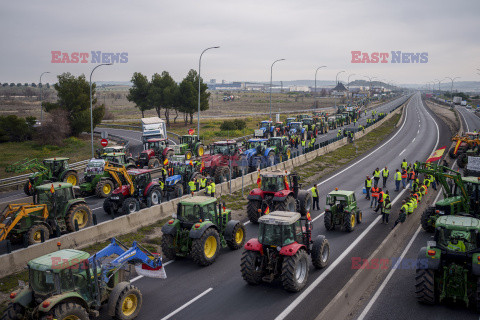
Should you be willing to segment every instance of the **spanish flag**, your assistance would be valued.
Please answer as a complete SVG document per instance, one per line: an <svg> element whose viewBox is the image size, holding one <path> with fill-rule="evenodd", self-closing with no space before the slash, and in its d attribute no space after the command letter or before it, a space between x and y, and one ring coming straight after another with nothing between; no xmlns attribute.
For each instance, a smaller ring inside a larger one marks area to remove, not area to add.
<svg viewBox="0 0 480 320"><path fill-rule="evenodd" d="M456 155L459 147L461 145L462 141L463 140L458 140L456 143L454 150L454 154Z"/></svg>
<svg viewBox="0 0 480 320"><path fill-rule="evenodd" d="M310 212L309 213L308 211L306 216L308 221L311 221L311 217Z"/></svg>
<svg viewBox="0 0 480 320"><path fill-rule="evenodd" d="M261 182L260 171L258 171L257 184L259 189L260 187L261 189Z"/></svg>
<svg viewBox="0 0 480 320"><path fill-rule="evenodd" d="M290 190L289 187L287 176L284 177L284 182L285 188L286 190Z"/></svg>
<svg viewBox="0 0 480 320"><path fill-rule="evenodd" d="M53 194L55 191L54 186L52 183L50 190L51 193Z"/></svg>
<svg viewBox="0 0 480 320"><path fill-rule="evenodd" d="M189 163L192 167L193 165L193 161L191 159Z"/></svg>
<svg viewBox="0 0 480 320"><path fill-rule="evenodd" d="M168 158L166 158L163 163L165 167L166 166L167 166L169 162Z"/></svg>
<svg viewBox="0 0 480 320"><path fill-rule="evenodd" d="M271 212L270 211L268 204L267 207L264 213L266 215L267 215Z"/></svg>
<svg viewBox="0 0 480 320"><path fill-rule="evenodd" d="M436 150L426 161L428 163L436 161L441 159L445 151L446 147L442 147L442 148Z"/></svg>
<svg viewBox="0 0 480 320"><path fill-rule="evenodd" d="M205 168L204 161L202 160L201 164L200 173L202 173Z"/></svg>

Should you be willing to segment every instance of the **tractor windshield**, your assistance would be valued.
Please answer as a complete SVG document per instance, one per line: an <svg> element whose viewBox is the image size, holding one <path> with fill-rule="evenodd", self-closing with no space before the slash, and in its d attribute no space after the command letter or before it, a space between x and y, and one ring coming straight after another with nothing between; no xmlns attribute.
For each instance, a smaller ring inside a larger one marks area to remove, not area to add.
<svg viewBox="0 0 480 320"><path fill-rule="evenodd" d="M306 118L308 119L303 119L303 124L306 125L312 125L313 123L313 119L312 119Z"/></svg>
<svg viewBox="0 0 480 320"><path fill-rule="evenodd" d="M30 285L34 292L39 294L44 295L50 294L56 291L55 288L55 274L50 271L42 271L38 270L30 269L29 273L29 279Z"/></svg>
<svg viewBox="0 0 480 320"><path fill-rule="evenodd" d="M290 128L293 129L299 130L301 127L301 123L299 122L294 122L290 124Z"/></svg>
<svg viewBox="0 0 480 320"><path fill-rule="evenodd" d="M165 141L150 141L152 142L147 142L147 149L161 149L165 147Z"/></svg>
<svg viewBox="0 0 480 320"><path fill-rule="evenodd" d="M180 207L179 213L177 213L177 218L183 221L194 222L198 221L201 217L200 216L200 211L198 206L190 205L180 205L181 209Z"/></svg>
<svg viewBox="0 0 480 320"><path fill-rule="evenodd" d="M334 195L327 195L326 202L326 204L332 206L336 205L340 207L345 207L347 204L347 198L344 196Z"/></svg>
<svg viewBox="0 0 480 320"><path fill-rule="evenodd" d="M263 147L265 143L264 141L248 141L247 144L247 149L251 149L256 148L259 146Z"/></svg>
<svg viewBox="0 0 480 320"><path fill-rule="evenodd" d="M260 124L260 128L267 128L267 130L270 126L270 122L261 122Z"/></svg>
<svg viewBox="0 0 480 320"><path fill-rule="evenodd" d="M473 231L462 231L439 228L441 230L437 230L437 235L436 237L437 241L437 245L451 251L464 252L476 249L478 244L477 244L475 232Z"/></svg>
<svg viewBox="0 0 480 320"><path fill-rule="evenodd" d="M213 148L213 154L217 154L228 155L230 154L230 149L228 145L214 145Z"/></svg>
<svg viewBox="0 0 480 320"><path fill-rule="evenodd" d="M180 144L191 144L193 140L193 137L191 136L183 136L181 137L180 138Z"/></svg>
<svg viewBox="0 0 480 320"><path fill-rule="evenodd" d="M260 243L264 245L279 246L284 246L293 243L295 240L295 230L294 225L278 225L259 223L259 237L258 239Z"/></svg>
<svg viewBox="0 0 480 320"><path fill-rule="evenodd" d="M117 155L106 155L108 156L104 156L105 161L121 164L124 164L125 162L123 156Z"/></svg>
<svg viewBox="0 0 480 320"><path fill-rule="evenodd" d="M282 176L272 176L270 177L262 176L261 181L261 186L263 191L270 192L277 192L285 189L284 177Z"/></svg>
<svg viewBox="0 0 480 320"><path fill-rule="evenodd" d="M271 146L275 146L279 148L282 146L282 140L280 139L272 139L269 141L269 145Z"/></svg>

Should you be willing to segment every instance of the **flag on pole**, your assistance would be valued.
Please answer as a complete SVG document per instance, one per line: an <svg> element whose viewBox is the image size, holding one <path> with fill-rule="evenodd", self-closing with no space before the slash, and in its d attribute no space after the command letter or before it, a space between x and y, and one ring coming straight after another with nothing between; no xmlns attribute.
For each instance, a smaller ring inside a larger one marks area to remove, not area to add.
<svg viewBox="0 0 480 320"><path fill-rule="evenodd" d="M204 161L202 160L201 164L200 173L202 173L205 168Z"/></svg>
<svg viewBox="0 0 480 320"><path fill-rule="evenodd" d="M443 148L438 149L428 158L426 162L428 163L436 161L441 159L445 151L446 147L441 147Z"/></svg>
<svg viewBox="0 0 480 320"><path fill-rule="evenodd" d="M163 163L165 167L166 166L167 166L169 162L168 158L166 158Z"/></svg>
<svg viewBox="0 0 480 320"><path fill-rule="evenodd" d="M456 155L459 148L462 142L461 140L458 140L455 146L454 150L454 154Z"/></svg>
<svg viewBox="0 0 480 320"><path fill-rule="evenodd" d="M189 129L188 132L189 135L193 135L195 131L194 129Z"/></svg>
<svg viewBox="0 0 480 320"><path fill-rule="evenodd" d="M261 184L260 169L258 172L257 182L258 188L261 188Z"/></svg>
<svg viewBox="0 0 480 320"><path fill-rule="evenodd" d="M266 211L265 209L264 215L268 215L270 212L269 206L267 204Z"/></svg>
<svg viewBox="0 0 480 320"><path fill-rule="evenodd" d="M52 183L50 190L51 193L53 194L55 191L54 186Z"/></svg>

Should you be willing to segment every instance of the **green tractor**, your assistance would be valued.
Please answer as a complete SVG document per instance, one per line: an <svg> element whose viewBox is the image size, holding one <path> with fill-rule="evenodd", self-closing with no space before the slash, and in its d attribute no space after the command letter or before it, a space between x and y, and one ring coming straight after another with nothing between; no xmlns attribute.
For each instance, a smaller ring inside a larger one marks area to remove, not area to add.
<svg viewBox="0 0 480 320"><path fill-rule="evenodd" d="M215 260L221 248L227 246L234 250L240 249L244 245L246 232L243 223L231 219L231 210L227 210L219 204L215 198L202 196L195 196L179 202L176 215L161 228L163 233L161 244L163 255L172 261L178 256L185 256L190 255L196 263L202 266L206 266L212 264Z"/></svg>
<svg viewBox="0 0 480 320"><path fill-rule="evenodd" d="M319 134L323 134L328 133L329 129L329 124L327 118L324 116L314 116L313 118L314 122L316 125Z"/></svg>
<svg viewBox="0 0 480 320"><path fill-rule="evenodd" d="M59 234L63 232L71 232L85 228L92 225L93 221L92 212L83 198L75 198L73 187L70 183L54 182L56 183L47 184L36 187L33 197L34 203L12 204L8 205L0 215L0 241L8 238L14 242L23 239L28 243L32 244L41 243L42 236L46 241L54 234Z"/></svg>
<svg viewBox="0 0 480 320"><path fill-rule="evenodd" d="M87 252L71 249L64 249L39 257L28 262L28 268L29 282L10 294L10 302L1 320L23 319L60 320L87 320L99 317L101 308L112 318L122 320L131 320L137 318L142 305L142 295L139 289L132 285L128 278L128 274L131 266L135 266L135 271L140 275L154 278L165 279L166 275L160 256L151 253L136 242L129 248L119 241L113 238L108 246L91 256Z"/></svg>
<svg viewBox="0 0 480 320"><path fill-rule="evenodd" d="M97 149L96 152L96 156L97 158L101 158L104 155L110 153L128 153L126 147L121 145L118 145L114 146L109 146Z"/></svg>
<svg viewBox="0 0 480 320"><path fill-rule="evenodd" d="M334 230L336 225L342 227L347 231L352 232L356 225L362 223L362 211L358 208L354 191L348 191L335 189L335 190L329 193L326 198L326 204L330 207L325 209L324 222L326 230Z"/></svg>
<svg viewBox="0 0 480 320"><path fill-rule="evenodd" d="M267 148L273 150L274 154L278 156L279 158L279 162L282 162L290 159L291 157L291 151L290 144L288 138L284 137L270 137L268 141L267 142Z"/></svg>
<svg viewBox="0 0 480 320"><path fill-rule="evenodd" d="M462 215L457 216L451 215L439 217L436 222L434 241L428 241L427 246L420 249L418 255L415 282L415 292L417 300L422 303L432 305L438 302L464 303L467 307L472 306L480 313L480 220L470 216Z"/></svg>
<svg viewBox="0 0 480 320"><path fill-rule="evenodd" d="M108 162L113 163L117 165L121 165L126 167L127 170L131 169L135 169L136 167L135 159L122 152L118 153L114 152L116 153L106 153L101 156L101 158Z"/></svg>
<svg viewBox="0 0 480 320"><path fill-rule="evenodd" d="M180 137L179 145L172 145L175 155L185 155L185 160L189 160L195 157L200 157L204 155L205 150L204 146L197 135L184 135Z"/></svg>
<svg viewBox="0 0 480 320"><path fill-rule="evenodd" d="M79 180L77 171L70 168L68 162L69 158L64 158L61 157L57 158L52 158L44 159L42 163L37 159L24 159L6 167L5 171L8 172L19 173L27 171L34 172L28 179L24 186L24 191L26 195L31 196L36 187L45 183L61 181L67 182L73 185L78 185Z"/></svg>

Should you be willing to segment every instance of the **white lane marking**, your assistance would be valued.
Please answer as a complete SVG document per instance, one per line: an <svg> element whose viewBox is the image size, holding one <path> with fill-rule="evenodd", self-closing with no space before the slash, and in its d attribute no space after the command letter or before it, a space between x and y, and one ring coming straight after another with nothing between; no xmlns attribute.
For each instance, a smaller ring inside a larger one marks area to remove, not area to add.
<svg viewBox="0 0 480 320"><path fill-rule="evenodd" d="M140 275L136 277L129 281L132 283L144 277L143 275ZM164 267L175 261L173 260L171 260L165 263L162 263L163 268Z"/></svg>
<svg viewBox="0 0 480 320"><path fill-rule="evenodd" d="M312 218L312 222L313 222L318 219L325 214L325 211L323 211L320 215L313 219Z"/></svg>
<svg viewBox="0 0 480 320"><path fill-rule="evenodd" d="M99 210L97 209L102 209L103 207L102 205L101 207L93 208L92 211Z"/></svg>
<svg viewBox="0 0 480 320"><path fill-rule="evenodd" d="M250 221L248 221L243 224L246 225L250 223Z"/></svg>
<svg viewBox="0 0 480 320"><path fill-rule="evenodd" d="M417 134L419 134L420 129L418 129Z"/></svg>
<svg viewBox="0 0 480 320"><path fill-rule="evenodd" d="M343 259L347 256L378 222L383 216L379 215L355 240L351 245L347 247L339 257L314 281L310 285L281 313L274 320L282 320L292 312L313 290L330 274ZM432 152L436 150L439 142L439 130L435 120L432 116L430 116L434 122L437 127L437 141L435 146ZM392 205L401 198L401 196L409 189L403 189L392 202ZM401 132L399 130L397 133ZM408 105L407 110L408 112Z"/></svg>
<svg viewBox="0 0 480 320"><path fill-rule="evenodd" d="M405 152L406 150L405 148L399 155L399 156Z"/></svg>
<svg viewBox="0 0 480 320"><path fill-rule="evenodd" d="M412 143L416 140L416 136L412 141Z"/></svg>
<svg viewBox="0 0 480 320"><path fill-rule="evenodd" d="M182 306L161 319L161 320L165 320L171 318L171 317L187 307L208 293L213 290L213 288L209 288L199 295L192 299Z"/></svg>

